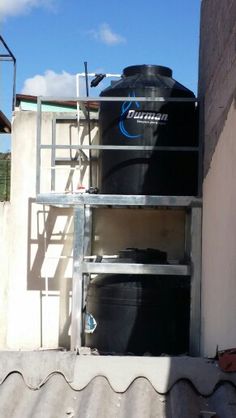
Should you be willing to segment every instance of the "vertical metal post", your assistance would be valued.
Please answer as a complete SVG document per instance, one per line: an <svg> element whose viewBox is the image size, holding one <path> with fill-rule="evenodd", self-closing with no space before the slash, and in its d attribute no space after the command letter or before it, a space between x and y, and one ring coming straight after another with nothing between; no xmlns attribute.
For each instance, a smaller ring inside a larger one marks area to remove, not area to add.
<svg viewBox="0 0 236 418"><path fill-rule="evenodd" d="M88 129L89 145L92 145L91 134L91 130L90 111L90 104L88 101L87 106L87 117ZM89 97L89 92L88 77L88 73L87 62L84 62L85 70L86 91L86 96ZM89 150L89 163L90 161L89 168L89 187L93 186L92 185L92 173L91 154L91 150Z"/></svg>
<svg viewBox="0 0 236 418"><path fill-rule="evenodd" d="M74 208L74 237L73 260L73 272L72 295L72 303L71 326L71 350L77 350L81 346L82 336L82 320L83 298L83 275L81 269L81 263L83 259L84 251L84 241L85 213L85 209L84 205L82 205Z"/></svg>
<svg viewBox="0 0 236 418"><path fill-rule="evenodd" d="M205 116L204 111L204 99L202 98L198 103L198 119L199 117L198 126L198 131L199 129L198 135L199 139L199 143L198 148L199 146L198 157L198 196L201 197L202 195L202 191L204 172L204 125L205 127L204 120Z"/></svg>
<svg viewBox="0 0 236 418"><path fill-rule="evenodd" d="M13 64L14 62L13 78L13 91L12 95L13 93L12 104L12 110L14 111L16 103L16 60L14 57Z"/></svg>
<svg viewBox="0 0 236 418"><path fill-rule="evenodd" d="M51 191L55 191L55 177L56 179L55 168L56 150L55 148L56 144L56 118L54 114L52 122L52 141L51 160Z"/></svg>
<svg viewBox="0 0 236 418"><path fill-rule="evenodd" d="M41 97L38 97L37 102L37 124L36 143L36 194L37 196L40 192L41 174L41 144L42 116L42 111L41 107L42 105L41 101Z"/></svg>
<svg viewBox="0 0 236 418"><path fill-rule="evenodd" d="M199 356L200 354L201 320L201 246L202 238L201 240L202 218L202 211L201 207L192 207L191 220L191 263L192 267L191 286L190 318L190 355L195 356Z"/></svg>
<svg viewBox="0 0 236 418"><path fill-rule="evenodd" d="M91 255L92 251L92 225L93 211L94 209L89 206L88 206L86 207L85 208L85 219L84 240L84 255L88 255L87 256ZM83 300L82 298L83 306L82 308L84 313L84 311L86 306L87 294L90 279L90 275L88 274L83 276ZM82 340L82 344L84 343Z"/></svg>
<svg viewBox="0 0 236 418"><path fill-rule="evenodd" d="M187 208L185 210L185 253L184 255L186 262L190 263L191 251L191 209Z"/></svg>

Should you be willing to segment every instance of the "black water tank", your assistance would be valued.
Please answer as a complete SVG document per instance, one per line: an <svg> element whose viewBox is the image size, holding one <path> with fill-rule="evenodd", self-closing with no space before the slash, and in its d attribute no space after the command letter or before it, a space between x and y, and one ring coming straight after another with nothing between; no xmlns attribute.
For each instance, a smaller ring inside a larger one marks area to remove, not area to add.
<svg viewBox="0 0 236 418"><path fill-rule="evenodd" d="M196 129L196 107L194 102L132 102L128 99L123 102L101 102L99 118L101 145L141 145L179 147L179 151L155 151L105 150L101 151L100 168L101 175L100 184L100 192L106 194L191 195L197 195L198 154L194 151L183 152L180 147L196 147L198 143ZM122 78L101 92L101 96L114 97L138 97L191 98L195 97L193 93L172 78L172 70L166 67L151 65L136 65L124 69Z"/></svg>
<svg viewBox="0 0 236 418"><path fill-rule="evenodd" d="M159 276L121 275L111 275L93 279L89 287L87 299L87 316L96 330L92 333L86 334L85 341L86 346L97 349L102 354L143 355L147 352L151 355L160 355L164 353L171 355L176 355L189 352L189 328L190 288L189 279L176 276Z"/></svg>

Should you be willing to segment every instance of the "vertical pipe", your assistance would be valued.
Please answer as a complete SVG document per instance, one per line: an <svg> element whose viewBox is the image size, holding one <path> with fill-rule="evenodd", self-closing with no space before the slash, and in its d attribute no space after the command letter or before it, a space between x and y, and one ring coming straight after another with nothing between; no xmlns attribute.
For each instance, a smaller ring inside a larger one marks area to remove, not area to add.
<svg viewBox="0 0 236 418"><path fill-rule="evenodd" d="M77 74L76 77L76 85L77 103L77 129L78 141L78 145L81 145L80 136L80 103L78 99L79 99L80 95L80 74ZM82 178L81 174L82 168L82 162L81 151L80 149L78 154L79 166L79 182L78 187L81 187L82 185Z"/></svg>
<svg viewBox="0 0 236 418"><path fill-rule="evenodd" d="M85 61L84 63L85 73L86 89L86 97L89 97L89 93L88 80L88 71L87 62Z"/></svg>

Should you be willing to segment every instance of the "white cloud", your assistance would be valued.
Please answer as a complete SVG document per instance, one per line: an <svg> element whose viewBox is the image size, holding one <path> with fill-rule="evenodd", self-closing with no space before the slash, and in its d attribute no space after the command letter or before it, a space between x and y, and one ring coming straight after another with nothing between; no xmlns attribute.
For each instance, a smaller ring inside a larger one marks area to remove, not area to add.
<svg viewBox="0 0 236 418"><path fill-rule="evenodd" d="M89 31L89 32L93 38L107 45L114 45L126 42L126 39L122 36L114 32L111 28L107 23L104 23L99 26L98 30L93 30Z"/></svg>
<svg viewBox="0 0 236 418"><path fill-rule="evenodd" d="M40 95L44 96L63 97L76 97L76 76L68 73L64 71L61 73L57 73L51 70L47 70L43 75L35 75L34 77L26 79L23 86L22 93L23 94L33 95L36 96Z"/></svg>
<svg viewBox="0 0 236 418"><path fill-rule="evenodd" d="M36 7L50 7L54 4L54 0L0 0L0 20L2 20L9 16L14 16L20 14L29 12L32 9Z"/></svg>

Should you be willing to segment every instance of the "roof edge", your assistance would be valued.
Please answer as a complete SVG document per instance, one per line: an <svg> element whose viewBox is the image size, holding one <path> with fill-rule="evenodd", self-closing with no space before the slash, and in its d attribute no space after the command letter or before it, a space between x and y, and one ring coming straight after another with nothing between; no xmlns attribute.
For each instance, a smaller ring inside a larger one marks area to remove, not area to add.
<svg viewBox="0 0 236 418"><path fill-rule="evenodd" d="M45 351L29 351L25 352L0 352L0 385L13 373L17 373L21 374L27 386L32 389L38 389L46 383L50 378L56 374L62 375L71 388L78 391L83 390L95 377L104 377L109 383L114 392L121 393L125 392L137 378L144 378L149 381L158 394L167 394L176 383L180 381L186 381L190 382L197 392L203 396L210 396L219 385L224 382L230 383L236 387L236 373L226 373L221 371L217 362L202 358L180 357L123 357L113 356L77 355L73 352Z"/></svg>

